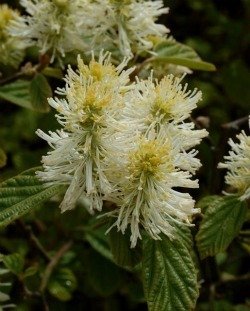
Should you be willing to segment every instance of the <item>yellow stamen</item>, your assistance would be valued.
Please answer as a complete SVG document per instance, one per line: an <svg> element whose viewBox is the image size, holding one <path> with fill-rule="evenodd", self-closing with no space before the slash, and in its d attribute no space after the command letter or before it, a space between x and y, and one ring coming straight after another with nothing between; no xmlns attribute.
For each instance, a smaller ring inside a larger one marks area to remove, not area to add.
<svg viewBox="0 0 250 311"><path fill-rule="evenodd" d="M139 145L138 150L130 154L130 158L129 171L133 177L138 178L142 173L146 176L150 176L161 177L161 171L162 165L169 165L169 168L172 168L172 164L170 160L170 154L169 152L170 148L170 144L166 143L164 145L158 144L160 143L155 140L148 141L143 139Z"/></svg>

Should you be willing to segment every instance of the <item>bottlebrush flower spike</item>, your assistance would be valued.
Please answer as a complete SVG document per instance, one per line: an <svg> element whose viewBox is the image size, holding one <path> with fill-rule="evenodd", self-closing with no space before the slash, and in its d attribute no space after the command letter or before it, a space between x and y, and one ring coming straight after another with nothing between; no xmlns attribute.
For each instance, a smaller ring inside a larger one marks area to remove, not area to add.
<svg viewBox="0 0 250 311"><path fill-rule="evenodd" d="M0 63L7 65L11 65L17 67L22 60L24 55L24 51L28 44L27 40L20 37L16 37L11 34L11 25L18 22L20 17L18 11L10 9L6 4L2 4L4 5L0 5Z"/></svg>
<svg viewBox="0 0 250 311"><path fill-rule="evenodd" d="M156 23L157 18L162 14L168 13L168 8L164 8L162 0L153 1L131 0L96 0L88 2L85 7L84 17L84 22L86 33L92 36L94 35L91 45L93 50L97 50L101 48L108 50L114 50L118 48L122 57L130 57L142 51L146 51L152 49L153 45L152 41L150 37L155 36L162 37L170 31L163 25Z"/></svg>
<svg viewBox="0 0 250 311"><path fill-rule="evenodd" d="M81 32L83 31L81 27L82 23L81 13L84 9L84 1L74 0L21 0L20 3L26 10L29 15L20 17L17 24L12 27L12 35L29 39L31 45L38 46L40 53L43 54L48 52L51 53L51 62L53 62L56 57L61 61L61 58L65 56L65 53L75 50L81 51L86 49L86 46L83 41Z"/></svg>
<svg viewBox="0 0 250 311"><path fill-rule="evenodd" d="M153 239L160 239L161 232L171 238L174 238L174 231L173 222L190 224L192 215L200 210L194 208L194 201L189 194L178 191L176 187L185 187L194 188L198 187L198 181L191 179L192 173L179 169L179 162L183 156L176 145L173 137L166 137L164 133L160 132L157 136L153 134L148 137L138 137L136 142L123 158L123 161L118 164L122 173L117 182L118 188L116 201L119 208L105 215L118 217L111 228L116 226L118 230L124 233L129 226L131 230L131 247L135 247L137 240L142 237L140 231L142 227L146 230Z"/></svg>
<svg viewBox="0 0 250 311"><path fill-rule="evenodd" d="M250 136L246 135L247 134L243 131L236 136L240 142L236 143L230 138L228 143L232 147L228 155L224 157L225 161L224 163L219 163L218 168L226 168L228 171L225 177L226 183L232 187L237 190L240 195L240 199L243 200L250 198Z"/></svg>
<svg viewBox="0 0 250 311"><path fill-rule="evenodd" d="M49 135L40 130L36 131L40 137L46 140L53 149L42 160L45 171L37 172L38 177L45 182L67 184L68 188L61 206L61 210L65 211L74 207L76 202L82 195L87 197L90 202L90 209L102 210L102 196L111 192L111 186L105 174L105 158L117 156L113 153L114 142L113 141L114 133L119 130L119 126L118 119L124 104L124 98L123 94L126 90L129 79L128 76L134 69L123 70L127 62L125 59L117 68L110 63L110 54L101 54L98 62L93 58L88 66L84 64L80 57L78 59L78 70L76 72L69 68L65 81L66 85L64 89L58 89L57 93L64 96L64 99L54 98L49 99L49 104L58 111L57 119L63 128L56 132L49 132Z"/></svg>
<svg viewBox="0 0 250 311"><path fill-rule="evenodd" d="M140 230L144 228L153 239L160 239L160 234L163 233L171 238L175 236L173 222L190 224L192 215L199 211L194 206L194 201L188 193L184 193L177 188L193 188L198 187L198 181L191 178L201 164L196 157L197 151L191 148L198 144L207 134L207 130L194 130L194 122L183 122L190 117L191 112L196 106L201 97L201 93L196 90L187 92L187 85L181 86L181 80L170 75L159 81L154 81L152 77L145 81L138 80L133 89L126 93L126 99L121 122L128 127L120 127L126 130L117 139L122 154L113 159L113 164L109 166L111 170L109 177L118 190L113 195L113 199L118 207L105 215L117 218L111 228L115 227L123 233L129 226L131 231L131 247L134 247L141 236Z"/></svg>

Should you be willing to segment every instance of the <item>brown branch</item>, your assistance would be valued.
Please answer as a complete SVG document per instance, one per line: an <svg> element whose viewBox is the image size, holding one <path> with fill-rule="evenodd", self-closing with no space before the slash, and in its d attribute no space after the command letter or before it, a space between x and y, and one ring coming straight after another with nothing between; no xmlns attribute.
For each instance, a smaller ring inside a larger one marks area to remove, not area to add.
<svg viewBox="0 0 250 311"><path fill-rule="evenodd" d="M222 124L222 128L227 129L234 129L238 130L242 124L243 124L248 121L249 117L250 116L246 116L244 117L231 122Z"/></svg>
<svg viewBox="0 0 250 311"><path fill-rule="evenodd" d="M16 222L21 228L27 236L32 244L43 256L47 261L51 261L51 257L49 256L47 252L33 232L31 226L27 226L21 219L17 219Z"/></svg>
<svg viewBox="0 0 250 311"><path fill-rule="evenodd" d="M36 73L40 72L48 66L50 60L48 55L46 54L39 56L39 63L33 66L30 62L26 63L25 65L21 67L20 71L14 74L13 75L0 80L0 85L3 85L13 81L19 78L28 76L29 77L33 77Z"/></svg>
<svg viewBox="0 0 250 311"><path fill-rule="evenodd" d="M60 260L63 255L69 250L72 245L72 243L74 242L70 241L69 242L65 244L58 250L49 263L46 268L41 281L40 292L43 293L46 288L50 277L54 269Z"/></svg>
<svg viewBox="0 0 250 311"><path fill-rule="evenodd" d="M3 85L13 81L23 76L23 74L20 70L20 72L18 72L13 75L6 78L0 80L0 85Z"/></svg>
<svg viewBox="0 0 250 311"><path fill-rule="evenodd" d="M42 299L44 310L45 311L49 311L49 306L44 295L42 295Z"/></svg>

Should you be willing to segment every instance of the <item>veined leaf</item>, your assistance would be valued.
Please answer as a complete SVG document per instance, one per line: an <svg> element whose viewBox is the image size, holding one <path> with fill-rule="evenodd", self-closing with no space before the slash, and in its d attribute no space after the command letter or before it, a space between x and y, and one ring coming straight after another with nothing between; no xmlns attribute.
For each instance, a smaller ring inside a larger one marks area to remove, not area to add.
<svg viewBox="0 0 250 311"><path fill-rule="evenodd" d="M196 208L200 208L203 213L206 209L207 208L217 200L221 198L220 196L216 195L208 195L210 196L206 196L202 198L197 202L196 207Z"/></svg>
<svg viewBox="0 0 250 311"><path fill-rule="evenodd" d="M193 245L193 240L191 232L190 227L184 224L180 224L173 222L170 224L175 227L176 233L175 233L177 241L178 240L185 245L187 249L192 249Z"/></svg>
<svg viewBox="0 0 250 311"><path fill-rule="evenodd" d="M129 234L125 232L124 236L121 232L118 232L114 229L112 229L109 234L110 238L110 243L111 251L113 255L114 262L118 265L122 267L130 269L140 262L141 258L141 252L140 247L137 242L137 244L136 248L132 249L130 247L130 243Z"/></svg>
<svg viewBox="0 0 250 311"><path fill-rule="evenodd" d="M31 81L23 80L18 80L14 82L1 86L0 87L0 98L1 98L22 107L31 109L40 112L49 112L49 106L47 102L47 98L52 96L51 88L44 75L38 72Z"/></svg>
<svg viewBox="0 0 250 311"><path fill-rule="evenodd" d="M8 255L4 255L2 259L3 263L4 263L5 267L13 273L17 275L18 275L22 272L24 265L24 257L21 255L17 253L15 253Z"/></svg>
<svg viewBox="0 0 250 311"><path fill-rule="evenodd" d="M31 106L30 87L30 81L22 80L17 80L17 81L1 86L0 87L0 98L1 98L15 104L25 108L33 109L32 104Z"/></svg>
<svg viewBox="0 0 250 311"><path fill-rule="evenodd" d="M30 90L31 102L33 107L36 111L43 112L47 112L50 110L47 99L52 96L52 91L50 86L47 80L43 74L39 73L37 73L30 83Z"/></svg>
<svg viewBox="0 0 250 311"><path fill-rule="evenodd" d="M117 291L121 283L122 275L120 269L113 263L102 256L98 253L91 249L89 252L88 261L85 263L87 268L88 278L90 283L97 293L98 292L101 296L108 296L112 295L116 291Z"/></svg>
<svg viewBox="0 0 250 311"><path fill-rule="evenodd" d="M194 308L198 294L197 273L189 250L186 246L186 244L181 241L183 239L175 239L171 241L168 237L162 236L162 241L156 241L148 237L144 237L143 256L143 274L145 294L149 309L149 311L157 311L161 310L168 311L176 310L185 311L191 310Z"/></svg>
<svg viewBox="0 0 250 311"><path fill-rule="evenodd" d="M60 185L54 185L49 187L45 187L43 183L36 178L35 173L39 168L33 168L26 171L21 174L14 177L5 181L0 184L0 227L6 226L11 222L20 217L24 215L33 209L39 206L39 205L53 196L60 193L64 190L64 186Z"/></svg>
<svg viewBox="0 0 250 311"><path fill-rule="evenodd" d="M178 65L185 66L191 69L199 70L212 71L216 70L215 66L210 63L202 61L196 52L190 47L175 41L176 40L166 40L156 45L154 51L157 54L151 58L154 61L160 61L172 64Z"/></svg>
<svg viewBox="0 0 250 311"><path fill-rule="evenodd" d="M107 235L106 237L105 232L107 230L104 230L100 231L100 229L95 231L90 231L85 234L85 238L90 244L93 248L94 249L106 258L112 261L113 260L112 255L112 254L109 247Z"/></svg>
<svg viewBox="0 0 250 311"><path fill-rule="evenodd" d="M201 258L204 258L208 256L213 256L218 253L223 251L227 248L230 243L237 235L246 217L247 207L245 202L240 201L238 197L234 196L228 196L224 197L218 198L211 202L208 207L205 211L204 217L200 225L200 228L196 237L197 244L198 248Z"/></svg>
<svg viewBox="0 0 250 311"><path fill-rule="evenodd" d="M90 220L87 227L85 229L84 239L89 242L89 243L92 247L94 249L103 256L108 259L112 261L113 261L112 254L110 250L108 235L107 236L106 232L108 229L108 224L107 222L103 222L103 219L97 219L93 217Z"/></svg>

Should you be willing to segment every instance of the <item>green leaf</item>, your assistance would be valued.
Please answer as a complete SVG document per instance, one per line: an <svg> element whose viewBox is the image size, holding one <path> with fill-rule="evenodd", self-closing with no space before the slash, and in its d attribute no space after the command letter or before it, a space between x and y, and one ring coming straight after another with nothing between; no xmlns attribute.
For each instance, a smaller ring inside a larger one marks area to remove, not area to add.
<svg viewBox="0 0 250 311"><path fill-rule="evenodd" d="M172 64L178 65L185 66L191 69L199 70L212 71L216 70L215 66L210 63L202 61L196 52L190 47L175 41L176 40L170 39L172 40L167 40L162 42L155 46L154 52L157 54L151 58L154 61L159 61Z"/></svg>
<svg viewBox="0 0 250 311"><path fill-rule="evenodd" d="M41 72L46 76L51 77L59 79L62 79L63 77L63 73L61 69L59 68L47 67Z"/></svg>
<svg viewBox="0 0 250 311"><path fill-rule="evenodd" d="M23 277L26 278L32 276L38 272L38 265L33 265L35 266L31 266L27 268L24 272Z"/></svg>
<svg viewBox="0 0 250 311"><path fill-rule="evenodd" d="M35 172L41 168L34 168L23 172L23 173L5 181L0 184L0 227L6 226L13 221L29 212L36 207L53 196L60 193L64 191L64 186L60 185L56 185L45 187L43 183L35 176Z"/></svg>
<svg viewBox="0 0 250 311"><path fill-rule="evenodd" d="M39 73L37 73L31 82L30 87L31 102L33 107L36 111L43 112L47 112L50 110L47 99L52 96L52 91L50 86L47 80L43 74Z"/></svg>
<svg viewBox="0 0 250 311"><path fill-rule="evenodd" d="M24 257L17 253L12 253L14 254L6 255L2 258L2 260L6 268L10 270L13 273L17 275L18 275L22 272L24 265Z"/></svg>
<svg viewBox="0 0 250 311"><path fill-rule="evenodd" d="M215 195L209 195L211 196L206 196L199 200L196 205L196 208L200 208L202 212L204 212L208 206L209 207L215 200L217 200L221 198L221 196Z"/></svg>
<svg viewBox="0 0 250 311"><path fill-rule="evenodd" d="M143 278L145 294L148 305L149 311L157 311L161 310L168 311L176 310L183 311L191 310L194 308L198 294L197 273L189 250L186 246L186 244L181 242L181 239L175 239L171 241L168 237L163 236L161 241L156 241L146 236L143 240L143 259L142 263L143 269Z"/></svg>
<svg viewBox="0 0 250 311"><path fill-rule="evenodd" d="M249 305L245 304L247 305L238 305L234 307L234 311L249 311Z"/></svg>
<svg viewBox="0 0 250 311"><path fill-rule="evenodd" d="M138 246L137 244L136 248L131 249L130 246L130 238L128 233L123 234L113 229L109 232L110 238L110 243L111 251L113 255L114 262L118 265L125 268L130 269L140 262L141 258L141 252L139 244Z"/></svg>
<svg viewBox="0 0 250 311"><path fill-rule="evenodd" d="M249 89L250 73L248 67L248 65L241 60L237 60L230 63L231 64L226 64L225 68L222 71L222 81L224 90L226 94L231 101L237 105L242 105L240 106L244 108L249 112L248 106L250 101L250 87ZM244 96L241 95L244 94Z"/></svg>
<svg viewBox="0 0 250 311"><path fill-rule="evenodd" d="M105 258L98 253L90 249L87 265L87 269L89 281L92 286L95 290L97 292L102 296L108 296L112 294L117 291L120 285L121 281L121 274L119 268L109 260Z"/></svg>
<svg viewBox="0 0 250 311"><path fill-rule="evenodd" d="M32 104L31 106L30 87L30 81L22 80L17 80L17 81L1 86L0 87L0 98L1 98L15 104L25 108L33 109Z"/></svg>
<svg viewBox="0 0 250 311"><path fill-rule="evenodd" d="M233 306L229 301L224 300L221 300L217 301L213 301L212 304L211 308L215 311L234 311L234 307Z"/></svg>
<svg viewBox="0 0 250 311"><path fill-rule="evenodd" d="M105 233L106 232L108 228L105 224L101 226L95 229L95 227L91 228L91 226L87 228L85 236L85 240L87 240L92 247L94 249L106 258L112 261L113 259L109 244L108 237Z"/></svg>
<svg viewBox="0 0 250 311"><path fill-rule="evenodd" d="M176 239L180 241L180 243L184 244L185 245L187 249L192 249L193 245L193 238L191 232L190 227L184 224L180 224L173 222L171 222L171 225L175 227L176 233L175 231Z"/></svg>
<svg viewBox="0 0 250 311"><path fill-rule="evenodd" d="M4 151L0 148L0 168L4 167L6 165L7 161L7 157Z"/></svg>
<svg viewBox="0 0 250 311"><path fill-rule="evenodd" d="M204 258L208 256L213 256L218 253L223 251L227 248L230 243L237 235L245 219L247 210L247 206L245 202L240 201L237 196L228 196L219 198L218 198L211 202L205 211L204 217L201 223L196 239L198 248L201 258Z"/></svg>
<svg viewBox="0 0 250 311"><path fill-rule="evenodd" d="M61 301L66 301L70 300L72 296L72 292L76 289L77 285L77 280L75 276L71 270L67 268L62 268L58 270L51 276L51 277L48 284L48 289L51 295L55 297Z"/></svg>
<svg viewBox="0 0 250 311"><path fill-rule="evenodd" d="M171 224L175 227L176 232L175 233L175 238L179 240L182 244L184 244L189 251L190 254L193 260L195 266L197 270L198 273L200 268L199 261L199 259L196 252L195 251L193 245L193 238L190 227L184 224L180 224L172 222Z"/></svg>

